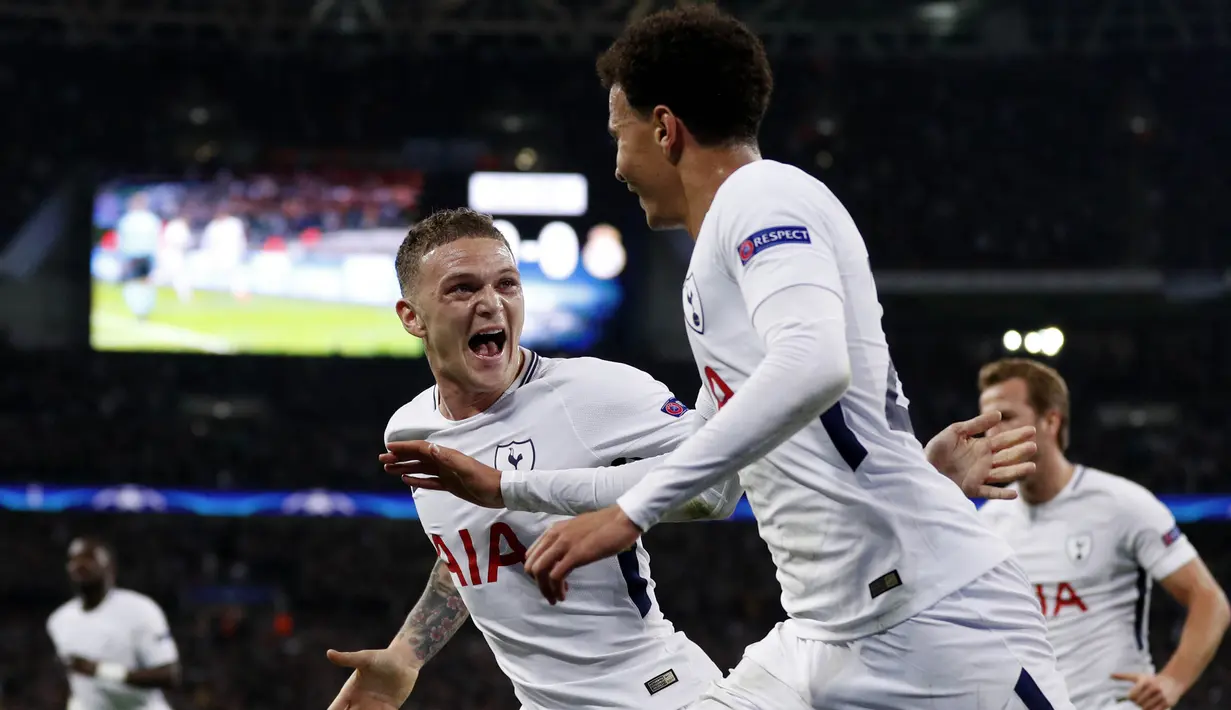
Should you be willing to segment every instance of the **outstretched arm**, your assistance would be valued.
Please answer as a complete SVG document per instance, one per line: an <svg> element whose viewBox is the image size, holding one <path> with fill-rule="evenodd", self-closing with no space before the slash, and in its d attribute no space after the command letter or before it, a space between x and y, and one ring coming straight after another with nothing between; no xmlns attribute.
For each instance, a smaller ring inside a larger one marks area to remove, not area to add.
<svg viewBox="0 0 1231 710"><path fill-rule="evenodd" d="M1015 491L1000 487L1033 473L1034 465L1030 460L1036 451L1034 427L1021 427L989 437L982 436L1000 421L1000 412L989 412L970 420L954 423L936 435L924 448L928 461L972 498L1016 498ZM618 466L527 473L518 471L501 471L500 490L503 506L509 509L572 515L598 510L613 504L624 494L664 462L668 453ZM663 517L662 522L680 522L726 519L733 513L743 492L736 473L695 496ZM455 470L467 468L470 464L450 455L437 458L438 464Z"/></svg>
<svg viewBox="0 0 1231 710"><path fill-rule="evenodd" d="M469 614L446 565L438 559L432 569L427 586L390 645L391 649L401 647L404 652L408 651L409 665L417 669L437 654L464 624Z"/></svg>
<svg viewBox="0 0 1231 710"><path fill-rule="evenodd" d="M575 515L604 508L614 503L664 461L667 454L618 465L588 469L525 472L515 471L501 471L500 490L504 506L510 509L566 515ZM662 522L680 522L727 519L733 513L743 492L736 475L732 475L689 499L683 504L664 515Z"/></svg>
<svg viewBox="0 0 1231 710"><path fill-rule="evenodd" d="M390 452L382 457L389 472L408 475L403 479L409 487L447 491L478 506L563 515L578 515L610 506L665 461L668 453L641 459L617 459L612 466L546 471L499 471L457 451L421 441L389 443ZM1000 486L1019 480L1035 470L1031 459L1036 451L1034 427L1021 427L989 437L983 435L1000 421L1000 412L987 412L973 419L952 424L930 440L924 450L929 462L972 498L1015 498L1015 491ZM666 514L661 522L682 522L726 519L733 513L743 493L736 473L708 488ZM703 418L690 413L688 420L699 426Z"/></svg>
<svg viewBox="0 0 1231 710"><path fill-rule="evenodd" d="M422 666L439 652L468 618L468 612L445 565L438 559L430 575L426 589L407 617L398 633L386 648L351 652L327 651L331 663L355 670L330 706L328 710L395 710L401 707L413 689Z"/></svg>
<svg viewBox="0 0 1231 710"><path fill-rule="evenodd" d="M667 454L696 433L717 408L704 390L697 396L697 410L689 410L666 387L639 370L615 363L597 361L571 384L570 394L585 405L585 411L603 411L601 418L571 413L567 422L596 460L611 463L606 466L554 471L538 470L499 470L453 450L423 441L388 441L388 452L380 457L387 472L403 475L404 482L412 488L443 490L478 506L573 516L609 506L667 458ZM742 493L735 471L680 503L662 516L665 522L725 519L733 513Z"/></svg>

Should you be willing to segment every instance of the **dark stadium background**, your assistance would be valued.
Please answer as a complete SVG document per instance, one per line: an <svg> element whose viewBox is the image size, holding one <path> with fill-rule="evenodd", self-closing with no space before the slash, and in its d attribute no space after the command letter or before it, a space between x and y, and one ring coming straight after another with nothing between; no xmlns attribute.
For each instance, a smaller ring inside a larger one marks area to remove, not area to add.
<svg viewBox="0 0 1231 710"><path fill-rule="evenodd" d="M424 360L99 353L89 349L91 202L99 184L121 175L208 176L222 169L413 169L425 175L418 213L465 202L465 176L477 169L514 170L515 155L529 146L539 157L532 170L581 172L589 178L591 206L625 233L627 300L590 354L638 364L691 402L698 386L676 310L687 241L646 232L635 203L611 175L615 158L604 132L606 99L594 76L593 59L626 20L665 2L254 0L248 2L16 0L0 4L0 358L0 485L241 489L403 492L374 465L387 416L431 381ZM1228 510L1231 358L1231 11L1200 0L741 1L720 3L761 30L774 59L777 92L763 134L763 154L811 169L843 199L867 239L886 310L885 323L921 438L974 410L977 366L1004 353L1004 332L1062 329L1065 345L1051 360L1068 379L1074 397L1073 458L1127 476L1159 493L1210 496L1205 519L1183 526L1225 587L1231 583ZM0 513L0 708L63 708L62 679L43 629L45 616L69 595L62 557L71 535L93 531L115 542L122 584L153 595L167 610L186 666L186 686L171 697L175 708L256 710L325 707L346 676L326 663L324 649L384 645L422 589L432 553L416 521L361 517L211 517L141 513ZM670 617L727 667L781 615L769 557L750 523L661 526L648 537L661 603ZM407 708L513 710L518 705L477 632L468 627L428 666ZM1208 710L1231 705L1231 657L1225 649L1181 707ZM1155 658L1167 659L1183 618L1160 591L1150 625ZM190 121L193 108L207 109L209 121Z"/></svg>

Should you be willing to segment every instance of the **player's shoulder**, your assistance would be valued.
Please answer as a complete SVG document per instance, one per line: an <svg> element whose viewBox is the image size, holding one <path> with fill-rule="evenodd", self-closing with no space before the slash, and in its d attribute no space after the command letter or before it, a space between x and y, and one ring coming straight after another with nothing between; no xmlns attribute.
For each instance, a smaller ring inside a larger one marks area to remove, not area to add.
<svg viewBox="0 0 1231 710"><path fill-rule="evenodd" d="M114 588L108 594L108 603L113 604L124 612L139 615L144 615L152 613L162 614L161 606L151 597L138 591L125 588Z"/></svg>
<svg viewBox="0 0 1231 710"><path fill-rule="evenodd" d="M664 387L646 372L626 364L592 357L543 358L538 377L558 391L583 394L587 392L626 392L631 396L639 389Z"/></svg>
<svg viewBox="0 0 1231 710"><path fill-rule="evenodd" d="M978 509L978 515L985 523L996 524L1022 515L1026 511L1020 497L1013 500L999 499L986 500Z"/></svg>
<svg viewBox="0 0 1231 710"><path fill-rule="evenodd" d="M81 600L77 597L73 597L60 605L48 616L46 624L48 629L52 629L80 615L82 610Z"/></svg>
<svg viewBox="0 0 1231 710"><path fill-rule="evenodd" d="M724 185L729 184L736 188L739 193L745 194L749 191L759 192L763 194L776 193L784 188L788 190L812 190L823 184L817 178L796 166L772 160L763 159L744 166L733 173Z"/></svg>
<svg viewBox="0 0 1231 710"><path fill-rule="evenodd" d="M818 188L824 188L817 179L806 172L791 165L770 160L761 160L741 167L729 176L720 187L716 195L711 209L716 209L719 215L729 217L751 211L762 211L777 205L805 202L816 196Z"/></svg>
<svg viewBox="0 0 1231 710"><path fill-rule="evenodd" d="M1088 466L1080 465L1074 474L1073 490L1074 498L1081 500L1097 497L1106 498L1117 504L1130 507L1145 504L1161 504L1153 493L1143 485L1122 476Z"/></svg>
<svg viewBox="0 0 1231 710"><path fill-rule="evenodd" d="M427 433L434 429L432 422L436 412L435 397L435 385L424 390L412 400L398 408L390 417L384 432L384 439L387 443L395 432L403 433L407 436L399 435L398 439L402 440L414 432L423 432L423 436L414 436L410 438L425 439Z"/></svg>
<svg viewBox="0 0 1231 710"><path fill-rule="evenodd" d="M836 196L818 179L797 167L769 160L762 160L742 167L730 176L719 189L711 209L716 214L715 224L725 239L745 239L747 229L754 228L770 231L803 229L804 225L827 225L826 233L854 226L848 214ZM801 240L801 235L788 233L769 236L775 241L786 239L794 241ZM767 220L782 219L782 225L766 227Z"/></svg>

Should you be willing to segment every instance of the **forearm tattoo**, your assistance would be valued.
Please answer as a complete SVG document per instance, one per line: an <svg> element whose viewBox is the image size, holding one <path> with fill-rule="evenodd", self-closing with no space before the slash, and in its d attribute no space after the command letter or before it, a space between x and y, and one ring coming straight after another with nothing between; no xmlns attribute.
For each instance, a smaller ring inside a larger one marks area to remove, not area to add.
<svg viewBox="0 0 1231 710"><path fill-rule="evenodd" d="M406 619L398 636L401 642L410 644L419 662L426 663L444 646L468 618L468 612L447 567L438 559L432 570L426 589Z"/></svg>

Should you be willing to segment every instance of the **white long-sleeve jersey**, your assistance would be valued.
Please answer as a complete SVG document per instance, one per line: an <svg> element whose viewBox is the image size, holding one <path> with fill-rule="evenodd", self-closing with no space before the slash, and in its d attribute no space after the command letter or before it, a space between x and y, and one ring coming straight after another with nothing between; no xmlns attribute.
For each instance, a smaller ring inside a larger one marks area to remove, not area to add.
<svg viewBox="0 0 1231 710"><path fill-rule="evenodd" d="M1079 465L1065 488L1049 502L1032 506L1021 499L990 501L979 511L985 522L1009 541L1033 586L1048 626L1048 638L1056 652L1058 669L1064 675L1074 705L1081 710L1112 707L1129 692L1131 683L1111 679L1111 673L1152 673L1154 669L1148 647L1148 622L1152 580L1161 580L1198 557L1166 506L1138 483L1098 470Z"/></svg>
<svg viewBox="0 0 1231 710"><path fill-rule="evenodd" d="M877 633L918 613L979 577L1012 554L1007 544L981 524L970 501L928 462L911 429L905 396L892 363L881 323L881 311L864 241L846 210L824 185L797 168L764 159L739 168L720 187L701 227L683 288L683 311L693 354L703 382L721 410L618 501L622 509L644 530L700 491L737 471L776 565L783 606L801 633L824 641L845 641Z"/></svg>
<svg viewBox="0 0 1231 710"><path fill-rule="evenodd" d="M618 708L632 710L675 710L692 702L720 672L699 647L675 630L659 609L646 551L640 543L612 559L590 566L571 577L568 604L550 606L522 567L526 549L562 515L481 508L442 492L417 490L414 495L421 523L439 558L449 567L458 591L523 705L530 710L563 710L567 708ZM654 457L670 451L697 429L692 420L699 415L675 398L665 386L632 367L590 358L548 359L526 350L521 374L500 400L483 412L458 422L439 414L435 387L427 390L393 414L385 434L385 442L424 439L453 448L498 468L532 478L538 470L620 464L631 459ZM714 500L713 516L728 515L736 500Z"/></svg>

